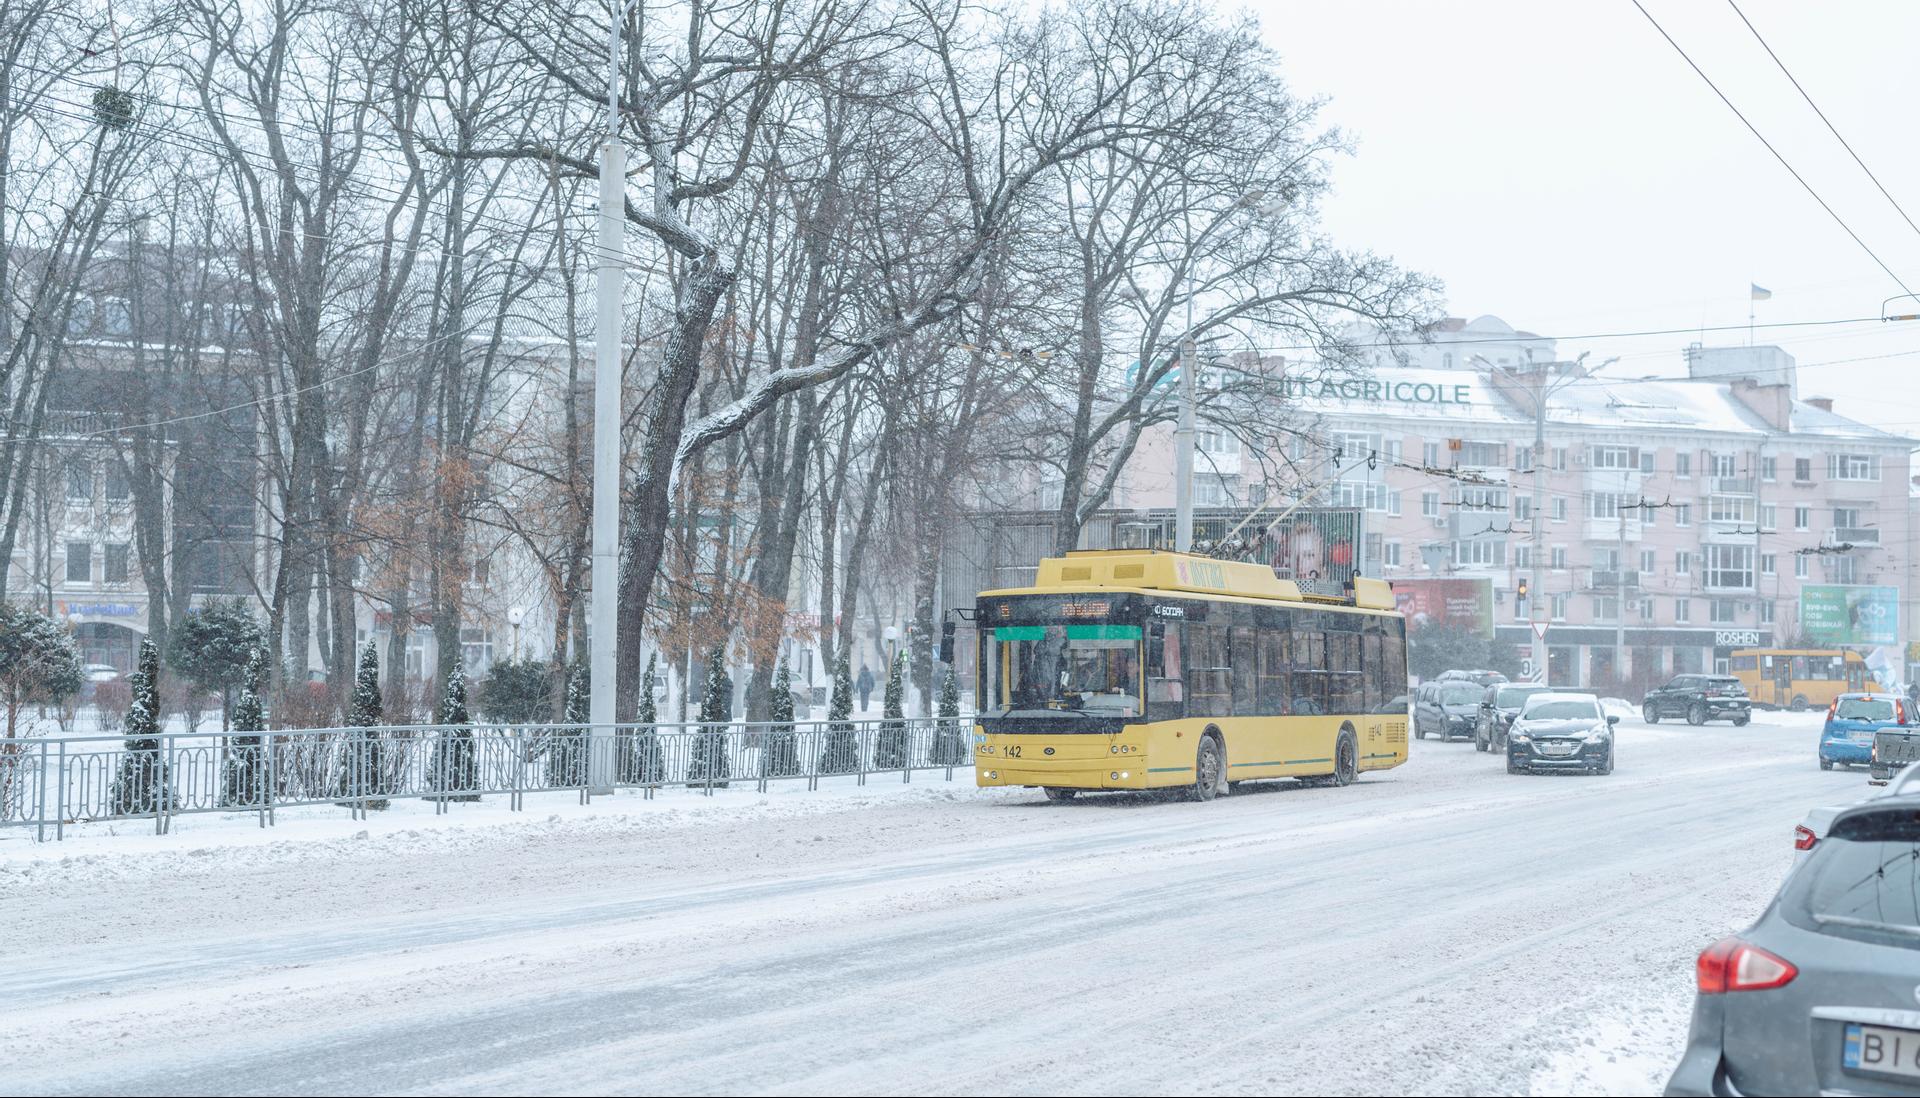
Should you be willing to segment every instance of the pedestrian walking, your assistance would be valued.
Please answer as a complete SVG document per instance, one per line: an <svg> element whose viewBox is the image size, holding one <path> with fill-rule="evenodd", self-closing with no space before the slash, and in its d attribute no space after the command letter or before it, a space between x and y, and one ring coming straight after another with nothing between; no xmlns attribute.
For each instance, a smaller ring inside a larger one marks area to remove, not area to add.
<svg viewBox="0 0 1920 1098"><path fill-rule="evenodd" d="M869 706L870 696L875 684L875 679L869 666L863 663L855 684L860 698L860 709L864 712Z"/></svg>

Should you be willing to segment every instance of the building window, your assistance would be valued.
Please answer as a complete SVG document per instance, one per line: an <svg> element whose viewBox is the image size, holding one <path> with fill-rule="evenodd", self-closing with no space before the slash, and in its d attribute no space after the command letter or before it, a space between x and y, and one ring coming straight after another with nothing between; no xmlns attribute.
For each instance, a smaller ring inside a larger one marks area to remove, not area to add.
<svg viewBox="0 0 1920 1098"><path fill-rule="evenodd" d="M1503 468L1506 464L1506 447L1505 443L1468 441L1463 443L1457 456L1456 464L1477 467L1488 467Z"/></svg>
<svg viewBox="0 0 1920 1098"><path fill-rule="evenodd" d="M104 581L111 584L124 584L130 581L130 555L129 546L124 543L108 543L104 550Z"/></svg>
<svg viewBox="0 0 1920 1098"><path fill-rule="evenodd" d="M93 497L93 471L90 463L82 458L71 458L65 464L66 497L70 502L83 503L90 503Z"/></svg>
<svg viewBox="0 0 1920 1098"><path fill-rule="evenodd" d="M1594 492L1589 497L1589 517L1596 519L1614 519L1619 517L1620 496L1610 492Z"/></svg>
<svg viewBox="0 0 1920 1098"><path fill-rule="evenodd" d="M1455 564L1463 566L1496 566L1503 563L1503 542L1493 538L1483 537L1459 540L1455 542Z"/></svg>
<svg viewBox="0 0 1920 1098"><path fill-rule="evenodd" d="M1390 567L1400 567L1402 563L1402 543L1398 541L1388 541L1384 543L1382 560L1384 565Z"/></svg>
<svg viewBox="0 0 1920 1098"><path fill-rule="evenodd" d="M1676 451L1675 458L1675 477L1686 478L1691 476L1691 454L1684 452Z"/></svg>
<svg viewBox="0 0 1920 1098"><path fill-rule="evenodd" d="M1794 511L1794 530L1799 531L1805 531L1810 529L1811 517L1811 508L1807 506L1795 506Z"/></svg>
<svg viewBox="0 0 1920 1098"><path fill-rule="evenodd" d="M1676 552L1674 569L1675 575L1690 575L1691 556L1690 552L1684 549Z"/></svg>
<svg viewBox="0 0 1920 1098"><path fill-rule="evenodd" d="M68 542L66 546L65 567L66 582L70 584L81 584L90 583L92 566L91 555L92 545L88 542Z"/></svg>
<svg viewBox="0 0 1920 1098"><path fill-rule="evenodd" d="M105 497L108 501L119 502L127 500L130 495L130 483L124 466L117 460L107 462L104 480Z"/></svg>
<svg viewBox="0 0 1920 1098"><path fill-rule="evenodd" d="M1773 457L1762 457L1761 462L1761 476L1764 481L1772 482L1776 480L1776 471L1777 459Z"/></svg>
<svg viewBox="0 0 1920 1098"><path fill-rule="evenodd" d="M1759 558L1761 575L1772 576L1776 574L1776 554L1770 553L1762 553Z"/></svg>
<svg viewBox="0 0 1920 1098"><path fill-rule="evenodd" d="M1828 475L1830 479L1854 481L1877 481L1879 477L1879 457L1871 455L1845 454L1828 454Z"/></svg>
<svg viewBox="0 0 1920 1098"><path fill-rule="evenodd" d="M1617 446L1594 446L1592 450L1592 464L1595 469L1623 470L1634 468L1638 464L1637 457L1629 447Z"/></svg>
<svg viewBox="0 0 1920 1098"><path fill-rule="evenodd" d="M1532 548L1528 545L1515 545L1513 562L1516 569L1530 569L1532 565Z"/></svg>
<svg viewBox="0 0 1920 1098"><path fill-rule="evenodd" d="M1690 622L1690 600L1685 598L1675 599L1675 623L1682 624Z"/></svg>
<svg viewBox="0 0 1920 1098"><path fill-rule="evenodd" d="M1438 492L1427 491L1422 493L1421 502L1421 515L1431 518L1440 516L1440 497Z"/></svg>
<svg viewBox="0 0 1920 1098"><path fill-rule="evenodd" d="M1644 549L1640 551L1639 566L1641 572L1649 574L1654 573L1656 566L1656 551L1651 549Z"/></svg>
<svg viewBox="0 0 1920 1098"><path fill-rule="evenodd" d="M1656 601L1649 597L1643 597L1638 600L1639 605L1640 617L1643 622L1652 622L1655 617L1654 609Z"/></svg>
<svg viewBox="0 0 1920 1098"><path fill-rule="evenodd" d="M1567 468L1567 449L1563 447L1552 448L1553 469L1557 471L1565 471Z"/></svg>
<svg viewBox="0 0 1920 1098"><path fill-rule="evenodd" d="M1794 462L1794 478L1797 483L1811 483L1811 460L1807 458L1796 458Z"/></svg>
<svg viewBox="0 0 1920 1098"><path fill-rule="evenodd" d="M1550 553L1550 567L1555 570L1565 570L1567 566L1567 550L1565 546L1553 546Z"/></svg>
<svg viewBox="0 0 1920 1098"><path fill-rule="evenodd" d="M1652 449L1641 450L1639 457L1640 461L1639 467L1642 475L1652 475L1655 470L1655 454Z"/></svg>
<svg viewBox="0 0 1920 1098"><path fill-rule="evenodd" d="M1658 506L1650 502L1645 501L1643 497L1640 509L1640 517L1642 525L1649 528L1655 526L1659 510Z"/></svg>
<svg viewBox="0 0 1920 1098"><path fill-rule="evenodd" d="M1679 527L1687 527L1691 525L1691 505L1685 503L1675 506L1675 525Z"/></svg>
<svg viewBox="0 0 1920 1098"><path fill-rule="evenodd" d="M1709 520L1716 523L1727 523L1746 525L1753 523L1755 516L1755 499L1747 496L1730 496L1714 495L1709 498Z"/></svg>
<svg viewBox="0 0 1920 1098"><path fill-rule="evenodd" d="M1769 503L1760 505L1760 525L1762 530L1771 531L1777 529L1777 505Z"/></svg>
<svg viewBox="0 0 1920 1098"><path fill-rule="evenodd" d="M1402 512L1402 493L1397 490L1388 492L1388 515L1393 516L1400 516Z"/></svg>
<svg viewBox="0 0 1920 1098"><path fill-rule="evenodd" d="M1860 512L1859 508L1837 507L1833 509L1833 523L1836 528L1851 529L1857 529L1861 527Z"/></svg>
<svg viewBox="0 0 1920 1098"><path fill-rule="evenodd" d="M1794 569L1795 578L1804 579L1809 576L1808 557L1804 554L1795 554Z"/></svg>
<svg viewBox="0 0 1920 1098"><path fill-rule="evenodd" d="M1737 620L1737 603L1731 599L1711 599L1710 604L1710 622L1714 624L1734 624Z"/></svg>
<svg viewBox="0 0 1920 1098"><path fill-rule="evenodd" d="M1709 455L1707 461L1713 477L1730 478L1736 476L1736 462L1733 455L1720 454L1718 455Z"/></svg>
<svg viewBox="0 0 1920 1098"><path fill-rule="evenodd" d="M1423 443L1423 467L1428 468L1440 468L1439 449L1438 444L1433 442Z"/></svg>
<svg viewBox="0 0 1920 1098"><path fill-rule="evenodd" d="M1849 584L1857 582L1857 560L1849 555L1830 555L1825 558L1825 572L1827 580L1832 583Z"/></svg>
<svg viewBox="0 0 1920 1098"><path fill-rule="evenodd" d="M1517 472L1530 473L1533 469L1533 452L1531 447L1518 447L1515 454L1515 468Z"/></svg>
<svg viewBox="0 0 1920 1098"><path fill-rule="evenodd" d="M1593 600L1594 622L1612 622L1618 620L1618 597L1613 595L1594 595Z"/></svg>
<svg viewBox="0 0 1920 1098"><path fill-rule="evenodd" d="M1771 601L1761 601L1759 605L1759 622L1763 625L1771 625L1775 623L1775 604Z"/></svg>
<svg viewBox="0 0 1920 1098"><path fill-rule="evenodd" d="M1532 500L1530 496L1518 495L1516 494L1513 499L1513 514L1517 521L1530 521L1532 513Z"/></svg>
<svg viewBox="0 0 1920 1098"><path fill-rule="evenodd" d="M1570 600L1569 595L1561 593L1552 595L1551 602L1551 619L1557 621L1565 621L1567 614L1568 604Z"/></svg>
<svg viewBox="0 0 1920 1098"><path fill-rule="evenodd" d="M1552 519L1556 522L1567 522L1567 503L1565 497L1555 496L1552 502Z"/></svg>
<svg viewBox="0 0 1920 1098"><path fill-rule="evenodd" d="M123 338L130 334L131 326L129 305L125 298L110 297L103 299L102 322L104 335Z"/></svg>

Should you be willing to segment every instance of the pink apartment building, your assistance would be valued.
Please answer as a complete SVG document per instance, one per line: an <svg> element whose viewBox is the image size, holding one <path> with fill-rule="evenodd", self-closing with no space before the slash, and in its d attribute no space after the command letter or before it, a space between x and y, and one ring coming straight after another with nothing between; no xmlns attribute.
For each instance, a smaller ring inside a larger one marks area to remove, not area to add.
<svg viewBox="0 0 1920 1098"><path fill-rule="evenodd" d="M1828 400L1801 394L1792 357L1776 347L1690 348L1685 378L1644 378L1615 362L1600 368L1553 361L1553 342L1487 318L1443 323L1420 345L1379 352L1371 372L1343 383L1302 382L1287 391L1298 412L1288 458L1310 485L1313 504L1363 509L1360 570L1409 591L1445 592L1420 604L1435 613L1448 606L1524 650L1531 639L1520 580L1547 610L1550 675L1555 684L1593 686L1651 682L1679 672L1724 669L1731 651L1801 639L1847 644L1902 666L1912 630L1914 517L1907 461L1914 442L1848 418ZM1203 508L1260 506L1276 491L1230 433L1202 426L1196 464L1196 503ZM1127 470L1115 507L1141 509L1173 506L1171 430L1145 440ZM1544 443L1535 448L1536 410L1544 393ZM1855 621L1834 623L1835 608L1851 608ZM1537 469L1541 514L1533 538Z"/></svg>

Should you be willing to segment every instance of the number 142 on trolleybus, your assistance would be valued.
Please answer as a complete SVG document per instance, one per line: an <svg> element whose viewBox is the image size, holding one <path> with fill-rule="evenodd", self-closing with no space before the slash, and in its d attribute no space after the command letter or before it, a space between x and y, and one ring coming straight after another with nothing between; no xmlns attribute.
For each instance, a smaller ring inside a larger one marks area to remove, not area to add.
<svg viewBox="0 0 1920 1098"><path fill-rule="evenodd" d="M1309 596L1265 566L1152 550L1093 550L1041 561L1034 587L982 592L975 605L979 650L974 758L978 785L1042 787L1051 799L1068 799L1083 790L1183 789L1194 799L1209 800L1242 780L1289 777L1320 784L1347 785L1362 772L1396 767L1408 759L1407 672L1404 623L1385 581L1356 577L1350 597Z"/></svg>

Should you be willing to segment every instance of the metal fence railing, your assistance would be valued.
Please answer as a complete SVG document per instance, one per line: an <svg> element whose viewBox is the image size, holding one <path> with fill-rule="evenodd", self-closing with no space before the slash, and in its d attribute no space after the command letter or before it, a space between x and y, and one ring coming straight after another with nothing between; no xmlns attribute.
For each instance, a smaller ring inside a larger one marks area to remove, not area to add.
<svg viewBox="0 0 1920 1098"><path fill-rule="evenodd" d="M169 733L134 741L119 737L0 739L0 826L34 827L37 839L64 838L68 823L150 818L163 834L173 816L215 812L256 812L262 827L272 824L277 808L336 803L360 815L401 797L431 800L442 813L450 802L505 795L517 811L529 792L578 791L581 797L618 788L689 788L704 791L749 784L763 792L774 782L803 782L815 790L823 777L896 775L908 782L916 771L940 770L948 779L971 763L967 718L906 718L894 720L798 721L791 724L668 724L585 727L542 725L409 726L272 731L265 733Z"/></svg>

